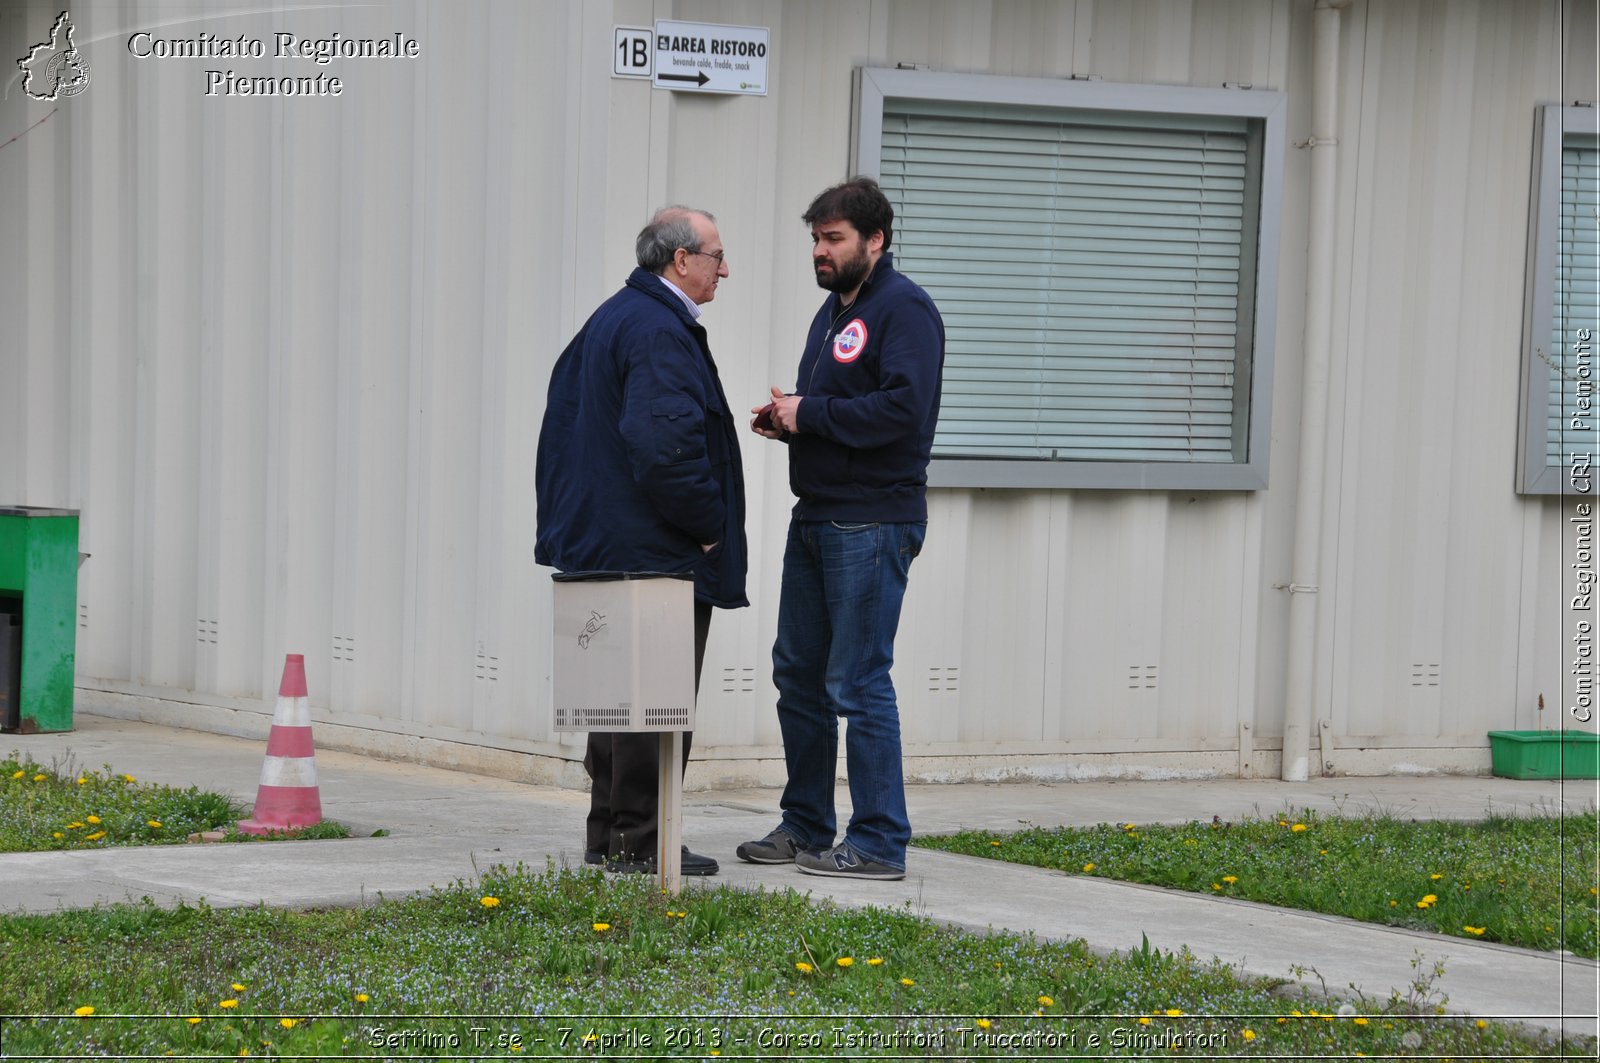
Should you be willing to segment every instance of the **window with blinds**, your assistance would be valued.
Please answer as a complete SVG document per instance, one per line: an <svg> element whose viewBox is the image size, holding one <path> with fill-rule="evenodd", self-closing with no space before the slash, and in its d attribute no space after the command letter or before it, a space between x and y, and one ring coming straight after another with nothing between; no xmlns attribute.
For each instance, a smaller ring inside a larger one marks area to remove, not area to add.
<svg viewBox="0 0 1600 1063"><path fill-rule="evenodd" d="M864 68L857 71L854 168L879 179L896 212L892 245L897 267L929 291L944 318L947 338L941 409L928 483L934 487L1254 490L1267 486L1277 265L1287 98L1278 91Z"/></svg>
<svg viewBox="0 0 1600 1063"><path fill-rule="evenodd" d="M1546 465L1559 467L1565 465L1568 451L1564 439L1592 447L1594 416L1577 418L1591 427L1573 429L1574 414L1594 403L1593 351L1600 338L1600 224L1596 221L1600 202L1600 141L1595 136L1566 137L1561 157L1559 225L1556 242L1556 259L1546 416ZM1581 358L1579 336L1586 332L1591 337L1587 358ZM1583 390L1584 405L1580 407L1580 384Z"/></svg>
<svg viewBox="0 0 1600 1063"><path fill-rule="evenodd" d="M1536 111L1533 174L1530 203L1517 491L1537 495L1591 494L1600 471L1600 412L1595 393L1596 348L1600 345L1600 117L1595 108L1551 104Z"/></svg>
<svg viewBox="0 0 1600 1063"><path fill-rule="evenodd" d="M880 180L896 211L893 245L898 266L930 292L942 313L948 334L936 456L1053 461L1234 462L1242 457L1248 414L1247 366L1254 237L1247 123L1244 118L980 108L898 99L884 106Z"/></svg>

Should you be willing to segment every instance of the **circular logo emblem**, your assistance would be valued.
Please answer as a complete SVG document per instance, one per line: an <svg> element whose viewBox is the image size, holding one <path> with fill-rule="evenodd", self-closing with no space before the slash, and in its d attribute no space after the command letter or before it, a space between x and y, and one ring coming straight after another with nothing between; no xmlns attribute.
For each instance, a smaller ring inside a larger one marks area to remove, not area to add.
<svg viewBox="0 0 1600 1063"><path fill-rule="evenodd" d="M52 57L47 66L46 83L55 86L49 98L77 96L89 85L89 71L88 64L82 60L81 56L76 49L69 52L61 52Z"/></svg>
<svg viewBox="0 0 1600 1063"><path fill-rule="evenodd" d="M867 328L861 319L854 319L840 330L833 341L833 356L838 363L849 364L857 359L867 343Z"/></svg>

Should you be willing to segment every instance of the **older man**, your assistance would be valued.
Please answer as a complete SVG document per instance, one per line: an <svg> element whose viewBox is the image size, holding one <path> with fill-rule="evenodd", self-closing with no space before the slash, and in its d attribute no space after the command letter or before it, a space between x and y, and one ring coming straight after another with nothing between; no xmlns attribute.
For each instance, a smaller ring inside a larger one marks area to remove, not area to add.
<svg viewBox="0 0 1600 1063"><path fill-rule="evenodd" d="M743 472L736 430L699 316L729 270L713 215L683 206L659 210L636 238L637 266L621 289L599 307L560 356L553 370L537 454L537 562L564 571L640 571L693 574L695 603L695 676L698 684L712 607L744 607L747 557ZM657 842L658 740L655 734L591 733L584 761L592 780L585 860L619 872L653 872ZM682 874L715 875L717 862L683 849Z"/></svg>

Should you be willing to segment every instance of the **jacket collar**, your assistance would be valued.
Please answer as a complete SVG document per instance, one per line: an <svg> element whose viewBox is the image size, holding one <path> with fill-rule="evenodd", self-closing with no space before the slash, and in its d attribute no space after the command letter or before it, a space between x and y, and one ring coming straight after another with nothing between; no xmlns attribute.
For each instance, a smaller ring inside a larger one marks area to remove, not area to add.
<svg viewBox="0 0 1600 1063"><path fill-rule="evenodd" d="M895 273L892 252L884 252L863 281L851 309L860 305L880 281ZM843 306L841 293L834 292L830 294L831 305L837 309Z"/></svg>
<svg viewBox="0 0 1600 1063"><path fill-rule="evenodd" d="M671 309L692 329L704 329L688 310L683 299L666 284L660 277L640 267L636 267L629 276L625 286L636 289L654 298Z"/></svg>

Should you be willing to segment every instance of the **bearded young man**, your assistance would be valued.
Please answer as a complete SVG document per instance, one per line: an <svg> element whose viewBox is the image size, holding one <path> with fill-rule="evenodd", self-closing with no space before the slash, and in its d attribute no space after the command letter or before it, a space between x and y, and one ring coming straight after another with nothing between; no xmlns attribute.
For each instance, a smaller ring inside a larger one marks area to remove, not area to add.
<svg viewBox="0 0 1600 1063"><path fill-rule="evenodd" d="M781 801L782 822L764 838L738 846L739 858L755 863L793 863L805 874L901 880L911 831L905 802L898 707L890 676L896 632L910 564L920 551L927 526L926 475L939 408L945 337L942 319L928 294L892 266L892 207L874 180L858 177L820 193L802 217L812 231L814 271L819 285L831 293L811 324L792 395L773 387L771 405L754 411L753 431L788 444L791 489L797 497L788 534L773 662L788 779ZM840 717L848 721L845 740L852 815L842 840L835 844L834 777Z"/></svg>

